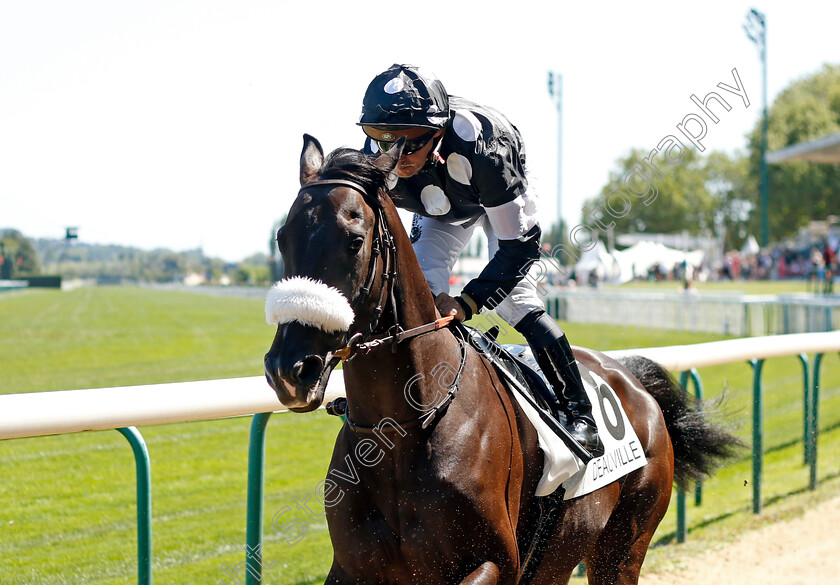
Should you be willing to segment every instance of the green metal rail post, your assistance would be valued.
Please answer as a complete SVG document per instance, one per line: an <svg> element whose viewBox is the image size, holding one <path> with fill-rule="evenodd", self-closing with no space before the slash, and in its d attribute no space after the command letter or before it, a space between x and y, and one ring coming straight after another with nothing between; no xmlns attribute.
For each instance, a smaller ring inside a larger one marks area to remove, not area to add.
<svg viewBox="0 0 840 585"><path fill-rule="evenodd" d="M250 431L248 473L247 502L246 537L246 585L259 585L262 581L262 568L263 510L266 426L272 412L255 414L252 419Z"/></svg>
<svg viewBox="0 0 840 585"><path fill-rule="evenodd" d="M819 382L820 371L823 354L820 353L815 356L813 370L813 384L811 396L811 401L809 423L809 434L806 445L806 451L810 467L809 474L809 489L813 491L817 486L817 441L819 429L818 424Z"/></svg>
<svg viewBox="0 0 840 585"><path fill-rule="evenodd" d="M128 441L132 448L134 454L136 469L138 536L138 585L152 585L152 537L151 514L151 475L150 460L147 447L141 433L134 427L126 427L117 429Z"/></svg>
<svg viewBox="0 0 840 585"><path fill-rule="evenodd" d="M810 433L811 411L810 386L808 359L807 354L800 354L798 356L803 368L803 463L806 464L810 463L809 456L809 439Z"/></svg>
<svg viewBox="0 0 840 585"><path fill-rule="evenodd" d="M762 508L761 493L763 454L763 388L761 382L761 373L764 361L763 359L753 360L749 362L753 369L753 444L752 448L753 470L753 514L759 514Z"/></svg>
<svg viewBox="0 0 840 585"><path fill-rule="evenodd" d="M686 494L684 489L677 488L677 530L676 535L678 543L685 543L687 536L687 530ZM703 395L702 384L700 377L696 369L692 368L691 370L682 372L680 375L679 384L688 392L688 383L689 379L693 383L695 392L694 395L698 400L702 400ZM698 506L702 503L702 487L699 481L695 488L695 505Z"/></svg>
<svg viewBox="0 0 840 585"><path fill-rule="evenodd" d="M676 537L678 543L685 543L687 536L687 524L686 501L686 497L685 490L677 488L677 526Z"/></svg>
<svg viewBox="0 0 840 585"><path fill-rule="evenodd" d="M696 369L692 368L690 371L690 376L695 390L694 394L698 401L703 401L703 388L701 379ZM700 506L702 503L702 482L697 482L695 489L695 506Z"/></svg>

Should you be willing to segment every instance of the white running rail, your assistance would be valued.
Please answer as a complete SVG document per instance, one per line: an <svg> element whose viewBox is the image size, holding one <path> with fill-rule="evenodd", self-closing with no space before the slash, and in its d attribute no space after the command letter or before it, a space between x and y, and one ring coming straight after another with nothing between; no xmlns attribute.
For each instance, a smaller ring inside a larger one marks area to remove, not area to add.
<svg viewBox="0 0 840 585"><path fill-rule="evenodd" d="M137 386L0 395L0 439L62 434L91 430L104 430L125 427L205 420L284 410L263 376ZM610 356L642 355L651 358L675 373L706 366L765 358L840 351L840 330L831 332L783 335L728 340L690 345L635 349L606 352ZM337 371L331 377L325 403L344 393L343 376Z"/></svg>

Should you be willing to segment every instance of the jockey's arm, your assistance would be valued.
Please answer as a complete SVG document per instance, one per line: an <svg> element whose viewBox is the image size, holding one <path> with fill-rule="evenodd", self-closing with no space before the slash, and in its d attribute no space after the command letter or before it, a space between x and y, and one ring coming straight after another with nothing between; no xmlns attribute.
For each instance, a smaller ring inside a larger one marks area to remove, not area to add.
<svg viewBox="0 0 840 585"><path fill-rule="evenodd" d="M478 276L465 285L461 297L469 297L463 301L473 310L466 316L468 318L483 308L493 308L506 298L517 284L524 278L532 264L539 258L541 231L538 224L534 223L530 228L519 236L511 239L499 238L499 248ZM493 225L492 215L488 214Z"/></svg>

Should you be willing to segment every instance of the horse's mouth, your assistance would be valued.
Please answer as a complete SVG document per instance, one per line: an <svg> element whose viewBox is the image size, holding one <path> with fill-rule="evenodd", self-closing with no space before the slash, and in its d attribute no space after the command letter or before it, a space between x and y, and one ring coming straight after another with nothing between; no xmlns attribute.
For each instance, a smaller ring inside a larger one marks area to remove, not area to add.
<svg viewBox="0 0 840 585"><path fill-rule="evenodd" d="M319 408L323 401L326 389L326 380L322 385L320 381L307 390L305 404L301 406L293 406L289 405L288 409L293 412L300 413L310 412Z"/></svg>
<svg viewBox="0 0 840 585"><path fill-rule="evenodd" d="M329 364L322 361L317 377L310 381L302 381L290 380L282 373L271 367L271 360L267 358L265 362L265 376L268 383L272 388L280 401L288 410L298 413L310 412L319 408L323 402L329 375L332 369Z"/></svg>

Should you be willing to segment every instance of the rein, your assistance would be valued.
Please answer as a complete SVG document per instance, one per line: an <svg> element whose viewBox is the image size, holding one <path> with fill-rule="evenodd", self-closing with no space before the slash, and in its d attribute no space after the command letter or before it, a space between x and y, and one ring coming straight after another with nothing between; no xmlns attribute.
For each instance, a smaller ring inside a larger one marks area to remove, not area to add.
<svg viewBox="0 0 840 585"><path fill-rule="evenodd" d="M361 342L363 334L359 333L353 335L347 345L343 348L335 352L334 356L346 361L351 361L359 352L366 354L385 344L392 343L395 345L405 340L433 331L440 329L450 324L455 317L450 315L436 320L430 323L407 330L400 329L392 335L382 338L374 339L367 342Z"/></svg>
<svg viewBox="0 0 840 585"><path fill-rule="evenodd" d="M446 316L429 323L404 331L399 324L399 316L395 294L396 264L396 245L385 220L383 208L378 202L372 205L376 210L375 236L371 246L370 262L365 282L351 305L354 311L367 299L375 279L380 256L382 256L382 282L378 302L366 331L354 334L345 346L333 353L322 372L319 383L325 383L330 372L342 361L350 361L360 353L366 354L387 344L392 344L392 352L396 352L397 346L400 342L443 328L453 322L454 316ZM417 418L400 425L402 429L420 424L423 429L427 428L439 413L443 412L455 396L466 360L466 341L456 334L461 350L461 360L456 376L440 403ZM301 185L298 195L313 187L324 186L343 186L357 191L369 202L369 194L363 185L348 179L336 178L314 180ZM394 319L393 333L377 339L369 339L374 333L387 303L390 303ZM331 414L344 414L346 422L352 429L363 432L372 432L375 427L367 427L353 423L347 415L346 399L341 398L328 405L327 411ZM344 405L337 404L342 400Z"/></svg>

